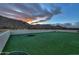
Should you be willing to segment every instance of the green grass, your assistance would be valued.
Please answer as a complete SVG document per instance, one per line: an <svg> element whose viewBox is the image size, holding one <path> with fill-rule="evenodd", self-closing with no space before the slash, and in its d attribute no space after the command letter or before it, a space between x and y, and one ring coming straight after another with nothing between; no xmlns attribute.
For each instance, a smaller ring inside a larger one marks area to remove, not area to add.
<svg viewBox="0 0 79 59"><path fill-rule="evenodd" d="M34 55L54 55L52 54L57 55L64 55L62 54L66 55L69 54L67 55L72 54L79 54L79 33L73 33L59 32L49 32L47 33L41 33L33 34L36 36L32 36L30 37L26 35L15 35L11 36L6 45L3 51L4 52L19 51L25 51L27 53Z"/></svg>

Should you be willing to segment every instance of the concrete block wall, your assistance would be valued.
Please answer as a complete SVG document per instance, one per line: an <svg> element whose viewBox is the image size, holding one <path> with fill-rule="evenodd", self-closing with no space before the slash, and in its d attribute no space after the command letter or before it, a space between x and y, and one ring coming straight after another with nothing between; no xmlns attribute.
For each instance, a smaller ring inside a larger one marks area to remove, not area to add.
<svg viewBox="0 0 79 59"><path fill-rule="evenodd" d="M50 32L54 30L11 30L10 33L11 31L11 35L20 34L24 34L33 33L37 33L46 32Z"/></svg>
<svg viewBox="0 0 79 59"><path fill-rule="evenodd" d="M0 54L5 46L6 42L7 42L10 35L10 31L7 31L0 34Z"/></svg>
<svg viewBox="0 0 79 59"><path fill-rule="evenodd" d="M31 33L35 33L48 32L54 32L52 31L59 32L75 32L76 34L77 30L28 30L24 29L26 30L10 30L11 34L11 35L20 34L26 34Z"/></svg>

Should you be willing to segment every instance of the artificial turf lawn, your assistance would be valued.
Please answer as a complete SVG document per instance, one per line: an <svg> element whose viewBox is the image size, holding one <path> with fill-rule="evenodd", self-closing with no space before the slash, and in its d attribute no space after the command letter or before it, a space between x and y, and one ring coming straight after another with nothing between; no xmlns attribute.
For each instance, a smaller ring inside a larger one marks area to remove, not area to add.
<svg viewBox="0 0 79 59"><path fill-rule="evenodd" d="M59 32L48 32L46 33L40 33L34 34L35 36L20 35L15 35L11 36L6 45L3 51L4 52L19 51L24 51L29 54L36 55L42 55L40 54L45 55L49 55L53 54L51 55L55 54L56 56L56 54L60 55L65 54L79 54L79 33L73 33Z"/></svg>

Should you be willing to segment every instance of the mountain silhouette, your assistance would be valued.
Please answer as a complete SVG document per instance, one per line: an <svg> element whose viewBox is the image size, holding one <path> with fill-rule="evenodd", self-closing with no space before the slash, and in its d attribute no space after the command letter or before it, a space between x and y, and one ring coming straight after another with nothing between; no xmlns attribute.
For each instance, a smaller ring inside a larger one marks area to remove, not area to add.
<svg viewBox="0 0 79 59"><path fill-rule="evenodd" d="M0 16L0 29L22 29L29 28L31 25L25 22L19 21L15 19L8 18L3 16Z"/></svg>

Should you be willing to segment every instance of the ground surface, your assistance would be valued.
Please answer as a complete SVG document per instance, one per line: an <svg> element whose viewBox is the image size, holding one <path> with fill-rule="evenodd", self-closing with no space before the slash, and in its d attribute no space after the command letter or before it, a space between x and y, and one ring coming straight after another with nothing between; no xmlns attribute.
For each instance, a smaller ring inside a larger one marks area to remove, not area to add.
<svg viewBox="0 0 79 59"><path fill-rule="evenodd" d="M60 55L65 54L79 54L79 33L73 33L59 32L49 32L47 33L39 33L31 35L15 35L11 36L6 45L3 51L4 52L19 51L23 51L29 54L37 55L44 54L42 55L47 55L50 54L48 55L54 54L58 55L56 54Z"/></svg>

